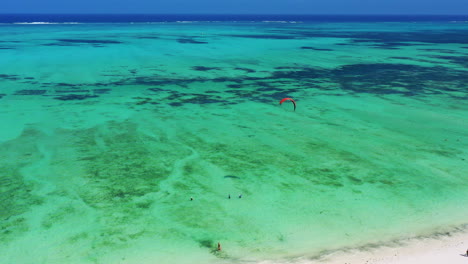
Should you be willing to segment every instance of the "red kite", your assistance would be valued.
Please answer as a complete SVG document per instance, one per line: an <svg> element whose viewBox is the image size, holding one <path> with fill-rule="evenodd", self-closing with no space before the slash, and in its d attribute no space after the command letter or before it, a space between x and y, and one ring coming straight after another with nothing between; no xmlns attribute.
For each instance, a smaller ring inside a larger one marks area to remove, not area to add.
<svg viewBox="0 0 468 264"><path fill-rule="evenodd" d="M284 102L288 100L290 100L294 105L294 112L296 109L296 102L291 98L283 98L279 103L280 105Z"/></svg>

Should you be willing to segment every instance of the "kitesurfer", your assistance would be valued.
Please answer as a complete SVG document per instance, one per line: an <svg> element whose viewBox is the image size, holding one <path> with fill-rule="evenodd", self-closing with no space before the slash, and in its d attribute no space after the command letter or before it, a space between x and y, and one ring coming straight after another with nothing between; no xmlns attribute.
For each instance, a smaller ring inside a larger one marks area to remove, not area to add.
<svg viewBox="0 0 468 264"><path fill-rule="evenodd" d="M294 112L296 109L296 102L291 98L282 98L284 99L280 100L279 104L281 105L282 103L288 100L292 102L294 106Z"/></svg>

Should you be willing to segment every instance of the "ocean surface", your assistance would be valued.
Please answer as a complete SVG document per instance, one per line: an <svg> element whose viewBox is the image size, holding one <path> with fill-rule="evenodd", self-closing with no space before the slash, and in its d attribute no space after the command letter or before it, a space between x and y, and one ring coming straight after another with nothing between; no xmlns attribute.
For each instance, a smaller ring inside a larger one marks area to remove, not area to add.
<svg viewBox="0 0 468 264"><path fill-rule="evenodd" d="M394 243L403 238L430 236L459 229L468 222L468 16L402 16L305 16L107 15L0 15L0 263L16 264L59 263L277 263L306 262L332 252L355 248L365 250L372 247ZM289 102L278 104L283 97L296 99L297 109ZM215 250L219 241L223 251Z"/></svg>

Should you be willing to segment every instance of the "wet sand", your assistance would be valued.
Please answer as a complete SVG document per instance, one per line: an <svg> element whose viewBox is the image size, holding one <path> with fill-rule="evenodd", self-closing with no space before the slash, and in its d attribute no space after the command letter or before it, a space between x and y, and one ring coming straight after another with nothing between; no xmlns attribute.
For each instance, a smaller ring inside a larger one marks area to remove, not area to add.
<svg viewBox="0 0 468 264"><path fill-rule="evenodd" d="M468 261L467 251L468 247L468 231L466 228L460 230L441 234L423 238L417 238L398 241L393 244L382 246L365 251L353 250L346 250L325 256L316 261L304 262L297 263L308 263L313 264L317 263L336 264L341 264L345 263L352 264L362 264L366 263L383 264L413 264L417 263L434 264L446 263L455 264L462 264Z"/></svg>

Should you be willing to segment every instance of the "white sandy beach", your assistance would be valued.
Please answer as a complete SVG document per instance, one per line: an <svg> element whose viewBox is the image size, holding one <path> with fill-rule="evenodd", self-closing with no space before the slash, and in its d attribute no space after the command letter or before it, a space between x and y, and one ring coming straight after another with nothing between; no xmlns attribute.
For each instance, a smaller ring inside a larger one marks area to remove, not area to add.
<svg viewBox="0 0 468 264"><path fill-rule="evenodd" d="M282 263L297 264L417 264L421 263L428 264L464 264L468 263L467 248L468 250L468 230L465 226L465 229L452 232L441 233L430 237L418 238L396 241L385 246L369 248L365 247L358 249L345 249L341 252L336 252L325 255L319 258L309 259L299 259L295 261L287 262L264 261L258 264L278 264Z"/></svg>
<svg viewBox="0 0 468 264"><path fill-rule="evenodd" d="M431 264L455 264L468 263L468 257L465 255L468 248L468 229L463 230L465 231L442 234L436 237L427 238L409 239L404 241L400 241L397 246L388 246L376 248L368 251L362 251L354 250L331 254L319 260L312 261L307 263L348 264L414 264L418 263Z"/></svg>

